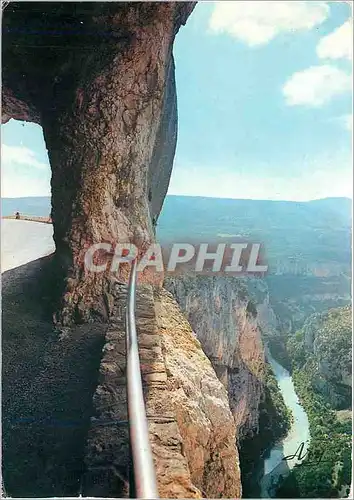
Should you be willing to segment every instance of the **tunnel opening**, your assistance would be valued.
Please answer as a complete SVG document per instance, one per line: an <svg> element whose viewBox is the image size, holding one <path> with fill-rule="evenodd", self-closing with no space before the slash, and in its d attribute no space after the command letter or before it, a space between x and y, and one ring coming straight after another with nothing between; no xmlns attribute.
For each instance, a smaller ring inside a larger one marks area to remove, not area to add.
<svg viewBox="0 0 354 500"><path fill-rule="evenodd" d="M58 299L58 284L53 265L53 253L55 249L51 216L51 173L42 128L36 124L12 119L2 126L2 206L2 237L1 256L2 278L2 411L3 489L7 496L79 496L80 482L85 469L83 458L90 420L94 412L92 398L96 386L105 332L101 325L82 326L72 329L69 337L54 328L52 314Z"/></svg>
<svg viewBox="0 0 354 500"><path fill-rule="evenodd" d="M100 5L67 3L37 3L34 9L27 4L14 2L8 5L4 13L3 60L3 105L5 122L11 116L42 124L52 171L52 210L56 250L55 259L58 272L58 282L62 284L61 302L58 306L56 322L64 327L74 323L92 320L106 321L111 312L103 296L110 293L111 277L106 273L89 273L85 267L85 253L95 243L137 242L140 249L154 239L154 221L160 212L170 177L176 139L176 100L172 46L176 33L193 8L193 4L116 3ZM30 14L26 31L19 28L28 9ZM122 267L119 278L127 281L129 270ZM90 50L82 50L82 42ZM161 50L155 50L157 43Z"/></svg>
<svg viewBox="0 0 354 500"><path fill-rule="evenodd" d="M1 135L2 181L2 200L1 205L2 219L2 235L3 243L1 251L2 272L9 270L54 252L53 230L51 220L51 192L50 183L51 173L42 130L40 126L32 123L11 119L8 123L2 125Z"/></svg>

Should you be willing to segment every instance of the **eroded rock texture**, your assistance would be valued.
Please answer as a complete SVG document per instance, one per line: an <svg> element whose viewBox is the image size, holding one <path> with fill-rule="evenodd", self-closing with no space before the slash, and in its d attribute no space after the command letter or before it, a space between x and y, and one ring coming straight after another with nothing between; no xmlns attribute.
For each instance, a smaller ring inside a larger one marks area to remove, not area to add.
<svg viewBox="0 0 354 500"><path fill-rule="evenodd" d="M167 384L176 414L178 426L183 442L183 449L189 464L192 481L203 493L206 498L241 498L241 483L238 453L236 445L236 430L228 400L227 392L218 379L210 362L203 352L201 343L195 338L191 327L171 294L162 289L157 295L155 305L156 309L158 330L162 338L162 346L167 374Z"/></svg>
<svg viewBox="0 0 354 500"><path fill-rule="evenodd" d="M58 319L64 324L77 320L87 320L95 316L106 319L110 312L109 302L104 300L108 272L93 273L84 268L84 253L94 243L136 242L141 248L154 238L153 221L159 214L168 186L175 148L177 124L176 97L172 51L174 38L181 24L185 23L195 4L188 2L178 3L172 2L52 3L12 2L5 10L3 24L3 121L12 117L42 124L52 170L52 203L56 254L59 272L58 279L63 285L61 313ZM112 256L108 253L97 258L106 259ZM120 279L126 277L122 269Z"/></svg>
<svg viewBox="0 0 354 500"><path fill-rule="evenodd" d="M259 405L263 396L264 354L256 307L249 297L247 287L242 280L230 277L215 276L211 277L207 276L189 277L179 278L168 278L165 283L166 287L176 298L201 343L204 351L211 361L219 378L227 389L231 408L236 424L238 442L246 435L251 436L259 431Z"/></svg>
<svg viewBox="0 0 354 500"><path fill-rule="evenodd" d="M94 401L95 412L88 438L86 460L87 471L82 480L83 495L125 497L129 493L129 446L126 399L125 318L126 285L117 285L113 319L108 330L101 363L99 384L95 392ZM178 429L176 418L167 384L167 375L161 345L161 339L157 331L153 292L151 286L142 284L137 293L137 328L139 335L139 351L145 395L146 408L149 424L150 440L154 457L159 492L162 498L184 497L188 498L201 497L200 492L192 484L188 463L182 451L182 439Z"/></svg>
<svg viewBox="0 0 354 500"><path fill-rule="evenodd" d="M155 463L160 498L239 498L241 494L240 472L235 433L235 426L230 409L226 391L216 376L211 364L203 352L200 343L193 335L192 330L172 296L164 290L156 289L154 294L151 285L143 285L138 288L137 305L137 327L139 335L139 347L151 444ZM100 370L100 380L94 398L95 414L89 434L86 459L87 472L83 480L83 493L87 495L104 496L126 496L128 488L128 469L129 453L127 428L124 424L127 418L125 406L125 395L124 287L118 286L116 303L112 321L107 333Z"/></svg>

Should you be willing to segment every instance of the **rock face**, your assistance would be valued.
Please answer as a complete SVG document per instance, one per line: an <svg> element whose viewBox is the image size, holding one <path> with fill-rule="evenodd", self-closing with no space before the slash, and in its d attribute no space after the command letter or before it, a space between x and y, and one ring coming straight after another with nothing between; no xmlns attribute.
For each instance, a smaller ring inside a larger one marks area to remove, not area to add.
<svg viewBox="0 0 354 500"><path fill-rule="evenodd" d="M117 284L113 319L108 330L101 363L99 384L94 397L95 414L88 437L86 460L87 471L83 480L83 494L89 496L106 496L127 497L129 490L129 448L126 400L125 318L126 286ZM168 498L185 497L201 497L200 492L193 486L187 461L182 451L182 440L179 432L175 414L167 385L167 377L161 345L161 339L157 331L153 293L151 287L142 285L137 294L137 328L139 335L139 350L145 393L146 409L149 422L150 440L153 451L160 495Z"/></svg>
<svg viewBox="0 0 354 500"><path fill-rule="evenodd" d="M210 362L202 351L200 343L193 335L191 328L171 295L164 290L156 289L154 294L151 285L141 285L138 291L137 304L137 326L139 337L139 347L151 444L155 462L160 498L199 498L203 496L215 498L236 498L241 496L241 483L234 424L225 389L217 378ZM118 285L117 299L112 321L107 334L100 371L100 382L94 397L95 414L89 434L86 459L87 470L83 491L85 495L106 496L126 496L128 488L128 460L129 454L125 407L124 286ZM109 422L122 422L123 426L109 425Z"/></svg>
<svg viewBox="0 0 354 500"><path fill-rule="evenodd" d="M189 321L206 354L212 362L218 376L228 391L230 405L236 424L238 441L247 435L257 434L259 427L259 414L258 410L263 391L263 381L265 361L260 329L257 320L257 312L255 304L249 298L247 287L244 280L219 276L207 276L189 277L185 276L181 278L168 278L164 284L176 298Z"/></svg>
<svg viewBox="0 0 354 500"><path fill-rule="evenodd" d="M352 311L350 306L342 308L332 309L327 312L310 316L300 331L288 341L288 347L291 357L297 366L311 366L311 382L314 388L323 395L332 407L339 409L345 409L351 407L352 381Z"/></svg>
<svg viewBox="0 0 354 500"><path fill-rule="evenodd" d="M53 326L50 313L53 289L55 285L55 276L52 272L51 257L45 257L2 273L2 471L7 497L29 498L74 497L79 495L79 482L83 472L83 458L86 439L92 413L92 397L95 391L101 355L107 324L74 325L66 336L59 336Z"/></svg>
<svg viewBox="0 0 354 500"><path fill-rule="evenodd" d="M176 298L222 383L227 390L229 402L236 428L236 441L239 450L242 475L242 487L246 496L254 497L259 494L256 483L259 473L260 458L266 449L289 431L289 417L275 378L269 365L266 365L261 333L265 336L271 335L277 326L277 320L269 303L268 287L264 280L255 278L240 278L221 276L191 276L185 275L180 277L168 277L165 281L165 285Z"/></svg>
<svg viewBox="0 0 354 500"><path fill-rule="evenodd" d="M128 495L129 456L125 391L125 333L124 316L126 268L110 276L110 270L92 274L84 265L86 250L95 244L107 243L107 250L96 255L95 265L112 260L114 251L112 244L134 242L142 251L154 238L154 223L159 214L168 186L176 143L177 113L172 47L175 35L195 5L189 2L125 3L11 3L5 11L3 27L3 117L5 122L11 118L33 121L42 125L52 171L52 213L58 277L54 281L62 284L60 314L55 318L62 326L99 319L107 321L99 378L93 399L93 411L85 451L85 468L77 488L78 494L123 497ZM139 287L137 302L137 328L150 436L157 475L160 496L166 498L241 497L241 485L235 426L226 391L175 301L167 292L145 284ZM70 329L63 338L70 344Z"/></svg>
<svg viewBox="0 0 354 500"><path fill-rule="evenodd" d="M216 376L211 363L205 355L199 342L193 334L192 329L172 296L163 289L157 296L156 307L158 330L162 338L162 346L167 373L167 386L170 391L179 429L183 442L183 446L188 462L193 483L202 491L207 498L239 498L241 494L241 486L235 427L230 409L226 390Z"/></svg>
<svg viewBox="0 0 354 500"><path fill-rule="evenodd" d="M42 125L52 171L52 208L58 270L58 282L62 283L60 322L64 324L98 317L106 320L111 311L103 297L107 284L107 272L89 272L84 266L84 256L90 246L97 243L135 242L141 248L154 238L153 220L158 217L168 186L176 142L177 116L172 46L176 33L193 9L194 3L128 3L96 4L83 2L78 5L71 3L11 3L5 10L3 22L3 117L6 122L10 117L34 121ZM99 262L111 260L114 247L96 256ZM125 276L123 268L120 273L123 280Z"/></svg>

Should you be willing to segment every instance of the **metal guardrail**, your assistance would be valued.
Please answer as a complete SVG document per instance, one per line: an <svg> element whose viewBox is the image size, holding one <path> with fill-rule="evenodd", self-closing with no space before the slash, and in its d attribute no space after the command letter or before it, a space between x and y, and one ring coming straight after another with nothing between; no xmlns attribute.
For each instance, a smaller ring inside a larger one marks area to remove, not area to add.
<svg viewBox="0 0 354 500"><path fill-rule="evenodd" d="M126 314L126 350L127 394L128 418L129 428L130 446L133 469L133 488L130 488L130 494L131 498L151 499L159 499L158 493L155 470L149 438L148 423L146 415L139 356L135 317L136 289L136 282L137 260L132 261L128 290ZM49 500L59 499L64 500L77 500L77 497L51 497ZM98 497L93 500L103 500ZM83 498L95 498L93 497L80 497ZM46 500L45 496L42 500Z"/></svg>
<svg viewBox="0 0 354 500"><path fill-rule="evenodd" d="M148 426L145 408L142 383L135 318L136 286L136 280L137 260L132 261L128 291L126 315L126 356L127 384L127 400L129 425L130 447L131 451L134 477L135 498L150 499L158 499L155 470L149 438Z"/></svg>

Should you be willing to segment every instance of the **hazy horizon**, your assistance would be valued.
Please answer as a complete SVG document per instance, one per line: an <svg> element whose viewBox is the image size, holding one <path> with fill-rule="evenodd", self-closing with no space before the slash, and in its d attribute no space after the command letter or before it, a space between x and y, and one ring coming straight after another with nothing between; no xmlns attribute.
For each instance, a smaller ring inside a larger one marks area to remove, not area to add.
<svg viewBox="0 0 354 500"><path fill-rule="evenodd" d="M200 198L221 199L226 200L259 201L286 202L293 203L306 203L315 201L335 199L342 199L353 200L353 196L329 196L304 200L298 200L278 199L256 198L233 198L217 196L196 195L192 195L174 194L167 193L166 197L177 197ZM2 196L1 199L16 199L39 198L50 198L51 200L51 195L41 196L35 196Z"/></svg>

